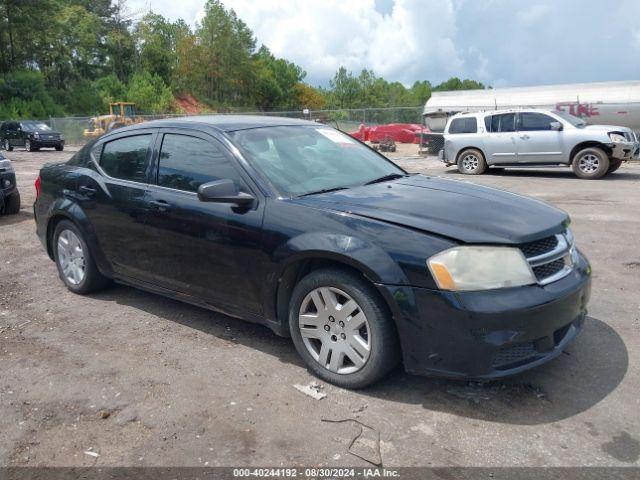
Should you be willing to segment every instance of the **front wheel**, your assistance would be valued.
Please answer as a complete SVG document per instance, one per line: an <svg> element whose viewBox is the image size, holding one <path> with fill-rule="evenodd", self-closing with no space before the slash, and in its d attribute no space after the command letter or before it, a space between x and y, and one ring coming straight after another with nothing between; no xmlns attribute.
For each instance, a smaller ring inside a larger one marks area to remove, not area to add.
<svg viewBox="0 0 640 480"><path fill-rule="evenodd" d="M7 151L13 151L13 147L10 144L9 140L7 139L5 139L4 142L4 149Z"/></svg>
<svg viewBox="0 0 640 480"><path fill-rule="evenodd" d="M590 147L577 152L572 161L572 168L575 175L580 178L585 179L598 179L605 175L609 169L610 163L608 155L601 149L596 147Z"/></svg>
<svg viewBox="0 0 640 480"><path fill-rule="evenodd" d="M30 140L28 139L26 140L25 141L25 147L24 147L26 151L33 152L35 149L32 144Z"/></svg>
<svg viewBox="0 0 640 480"><path fill-rule="evenodd" d="M70 291L80 294L87 294L102 289L109 283L108 279L101 274L96 265L82 233L75 224L67 220L62 220L56 226L53 237L53 247L54 257L60 277Z"/></svg>
<svg viewBox="0 0 640 480"><path fill-rule="evenodd" d="M340 269L324 269L312 272L303 278L294 289L289 308L289 325L295 347L310 370L321 379L345 388L363 388L379 380L398 364L399 358L399 346L394 324L385 304L373 287L361 275Z"/></svg>
<svg viewBox="0 0 640 480"><path fill-rule="evenodd" d="M458 171L463 174L472 175L479 175L484 173L487 169L487 165L483 155L478 149L466 149L459 154L457 164Z"/></svg>
<svg viewBox="0 0 640 480"><path fill-rule="evenodd" d="M56 145L55 148L56 151L63 151L64 147L63 145Z"/></svg>

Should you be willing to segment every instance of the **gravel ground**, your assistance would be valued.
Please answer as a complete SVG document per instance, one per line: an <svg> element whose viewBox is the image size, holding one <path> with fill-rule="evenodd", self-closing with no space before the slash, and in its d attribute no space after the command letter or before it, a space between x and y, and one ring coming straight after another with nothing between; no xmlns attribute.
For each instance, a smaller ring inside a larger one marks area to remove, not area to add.
<svg viewBox="0 0 640 480"><path fill-rule="evenodd" d="M19 215L0 220L0 465L86 466L91 465L229 466L240 465L342 465L365 466L382 458L384 466L517 466L640 465L640 340L640 191L640 165L626 165L609 178L598 181L579 181L566 170L509 170L477 177L463 177L430 158L417 157L412 146L403 148L395 160L409 170L492 186L540 198L570 212L579 245L592 262L594 273L593 294L584 332L561 357L541 368L504 381L486 384L448 381L410 376L399 369L371 389L354 392L323 384L324 400L314 400L292 387L314 381L299 360L291 343L267 329L120 285L87 298L67 292L36 237L32 209L36 174L44 162L67 160L71 151L11 152L6 155L14 161L24 204ZM348 444L361 429L355 422L329 423L322 419L355 419L368 426L348 453Z"/></svg>

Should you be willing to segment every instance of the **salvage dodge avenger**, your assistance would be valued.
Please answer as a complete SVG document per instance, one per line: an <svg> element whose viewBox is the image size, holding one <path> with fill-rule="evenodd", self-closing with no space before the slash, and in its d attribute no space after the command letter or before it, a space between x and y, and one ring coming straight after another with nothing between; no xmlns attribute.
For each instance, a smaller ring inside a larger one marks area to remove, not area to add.
<svg viewBox="0 0 640 480"><path fill-rule="evenodd" d="M349 388L364 387L386 375L401 359L408 372L450 377L488 379L520 372L555 358L582 329L590 290L590 266L575 245L566 213L541 202L492 188L408 173L357 140L318 123L281 118L210 116L155 121L118 129L85 146L66 163L45 165L36 181L37 233L69 290L82 295L104 287L113 280L269 326L277 335L289 336L309 369L323 380Z"/></svg>

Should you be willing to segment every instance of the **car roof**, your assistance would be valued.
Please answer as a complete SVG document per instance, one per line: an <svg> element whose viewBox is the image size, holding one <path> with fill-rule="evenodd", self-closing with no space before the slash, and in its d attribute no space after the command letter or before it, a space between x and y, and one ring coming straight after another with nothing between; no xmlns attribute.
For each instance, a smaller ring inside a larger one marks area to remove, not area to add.
<svg viewBox="0 0 640 480"><path fill-rule="evenodd" d="M222 132L227 132L239 130L265 127L276 126L300 126L298 125L316 126L321 125L315 122L293 118L255 115L202 115L198 116L189 116L148 121L143 123L117 129L118 133L130 129L156 127L179 127L195 125L206 126Z"/></svg>
<svg viewBox="0 0 640 480"><path fill-rule="evenodd" d="M452 118L456 118L473 116L480 115L490 115L510 113L526 113L530 112L537 113L554 113L554 111L550 109L532 108L513 108L509 109L482 110L470 112L460 112L452 116Z"/></svg>

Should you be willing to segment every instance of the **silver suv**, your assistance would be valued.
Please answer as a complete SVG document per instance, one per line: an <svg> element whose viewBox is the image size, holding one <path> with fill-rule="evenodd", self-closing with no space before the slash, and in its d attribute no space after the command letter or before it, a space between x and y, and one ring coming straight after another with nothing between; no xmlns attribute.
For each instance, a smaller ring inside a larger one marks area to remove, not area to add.
<svg viewBox="0 0 640 480"><path fill-rule="evenodd" d="M444 148L439 153L439 157L447 166L456 165L461 173L475 175L484 173L488 167L528 166L535 167L564 165L570 166L578 177L586 179L597 179L618 169L623 162L638 157L640 145L634 132L626 127L602 125L588 125L581 119L564 112L536 109L498 110L456 114L448 120L444 134Z"/></svg>

